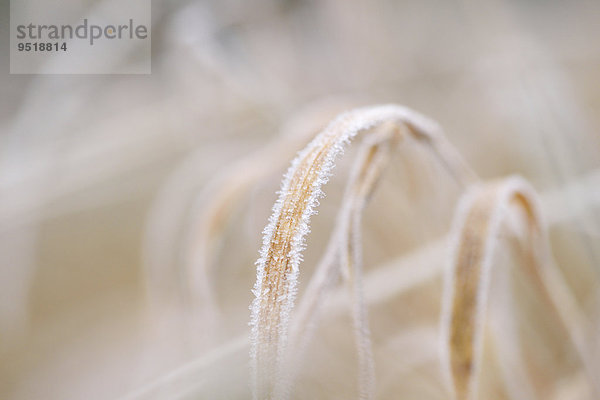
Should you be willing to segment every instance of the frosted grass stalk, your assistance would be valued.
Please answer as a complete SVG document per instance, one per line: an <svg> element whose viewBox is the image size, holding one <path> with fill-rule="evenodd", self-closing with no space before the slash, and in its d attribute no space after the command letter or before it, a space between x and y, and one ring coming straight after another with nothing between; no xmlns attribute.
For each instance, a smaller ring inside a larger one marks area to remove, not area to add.
<svg viewBox="0 0 600 400"><path fill-rule="evenodd" d="M272 398L274 386L282 380L282 371L288 339L290 314L293 307L297 289L298 270L305 244L305 237L309 232L309 221L323 193L321 187L328 181L336 159L343 151L344 147L360 132L369 130L385 122L405 126L431 147L432 151L444 154L443 160L450 171L469 171L464 174L470 176L470 172L460 158L446 142L436 124L411 110L396 105L386 105L359 109L340 115L298 155L286 173L268 225L264 231L263 244L257 264L257 280L253 290L255 298L251 306L251 376L254 398Z"/></svg>
<svg viewBox="0 0 600 400"><path fill-rule="evenodd" d="M482 348L482 333L492 268L500 230L511 205L517 205L525 212L527 224L532 241L530 256L531 262L527 264L529 274L540 287L543 295L555 310L564 325L590 376L590 380L594 385L595 363L586 352L587 345L586 333L589 329L585 320L552 258L547 237L546 226L539 211L540 207L535 192L526 181L518 177L511 177L496 183L487 184L473 189L460 201L454 223L451 263L447 271L443 302L442 339L443 362L455 399L472 399L476 396Z"/></svg>

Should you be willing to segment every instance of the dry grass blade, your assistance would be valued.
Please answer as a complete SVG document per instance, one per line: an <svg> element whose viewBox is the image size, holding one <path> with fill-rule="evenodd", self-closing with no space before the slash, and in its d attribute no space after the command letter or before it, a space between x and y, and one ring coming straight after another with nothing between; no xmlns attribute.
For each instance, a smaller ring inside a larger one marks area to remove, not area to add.
<svg viewBox="0 0 600 400"><path fill-rule="evenodd" d="M309 220L322 195L321 186L327 182L333 168L336 157L342 152L345 145L360 132L374 128L384 123L407 127L411 132L428 144L435 153L444 155L440 158L449 170L460 179L473 176L460 158L444 140L438 127L431 121L407 109L393 105L354 110L339 116L298 155L285 175L279 197L274 207L274 212L264 232L263 245L257 265L257 279L253 292L256 297L251 307L251 354L253 390L255 398L272 398L275 385L282 380L282 370L288 338L288 325L296 294L298 270L304 245L304 237L309 231Z"/></svg>
<svg viewBox="0 0 600 400"><path fill-rule="evenodd" d="M186 274L189 278L190 292L195 297L193 300L197 307L217 307L209 283L215 256L213 242L219 237L226 226L228 218L234 208L255 183L272 173L273 169L279 166L283 168L293 154L294 149L300 148L324 128L329 120L345 107L348 101L341 99L330 99L317 102L299 113L284 127L282 135L269 145L242 159L214 177L206 186L195 205L193 223L186 235L187 246L186 263Z"/></svg>
<svg viewBox="0 0 600 400"><path fill-rule="evenodd" d="M332 99L318 102L302 111L283 129L283 133L276 141L235 163L213 178L198 197L198 201L194 204L191 218L193 222L185 234L186 247L184 257L184 266L192 304L196 314L196 319L203 322L203 330L216 329L217 323L218 304L210 284L216 256L215 252L216 242L226 227L233 209L237 206L254 184L272 173L274 166L283 166L293 154L291 150L303 146L320 131L327 123L348 101Z"/></svg>
<svg viewBox="0 0 600 400"><path fill-rule="evenodd" d="M363 210L381 174L387 165L397 138L396 131L393 127L384 131L384 133L371 142L367 140L367 148L358 158L355 172L345 196L349 203L347 224L349 224L346 235L342 235L340 245L341 267L347 271L349 284L352 295L352 308L359 366L359 399L369 399L374 396L375 384L375 370L370 337L370 331L364 295L361 247L362 247L361 232L361 223Z"/></svg>
<svg viewBox="0 0 600 400"><path fill-rule="evenodd" d="M595 361L591 360L586 353L586 335L589 331L586 322L564 282L558 269L552 259L546 234L546 228L539 212L538 200L533 189L522 178L510 178L499 182L473 189L460 203L455 220L453 254L447 274L443 308L442 336L444 341L443 349L447 351L444 361L455 397L459 399L473 399L476 395L482 345L482 331L489 288L490 274L499 233L510 205L517 205L525 212L531 243L529 273L540 287L545 298L554 308L569 334L588 372L593 375Z"/></svg>
<svg viewBox="0 0 600 400"><path fill-rule="evenodd" d="M396 125L383 126L375 133L365 139L350 175L340 212L337 218L337 223L324 255L303 297L294 320L291 336L294 351L290 351L285 369L287 374L276 391L276 398L288 398L289 388L293 381L295 372L301 362L302 355L311 337L320 314L318 305L323 304L327 290L331 288L339 274L338 263L344 269L353 299L353 314L358 355L359 371L359 390L361 398L371 398L374 391L374 364L372 355L367 314L363 296L362 266L360 251L361 242L360 233L360 221L363 209L378 180L388 163L393 149L400 139L400 131Z"/></svg>

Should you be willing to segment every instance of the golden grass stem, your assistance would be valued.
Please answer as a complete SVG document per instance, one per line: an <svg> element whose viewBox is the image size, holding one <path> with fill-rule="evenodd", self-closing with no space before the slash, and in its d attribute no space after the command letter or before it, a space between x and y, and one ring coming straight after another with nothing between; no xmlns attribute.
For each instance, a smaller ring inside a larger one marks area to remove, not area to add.
<svg viewBox="0 0 600 400"><path fill-rule="evenodd" d="M498 235L511 205L518 205L525 214L532 245L529 255L531 262L527 264L529 273L540 287L544 296L554 308L565 327L589 374L592 385L596 384L594 368L595 363L586 352L587 342L586 334L590 331L586 321L576 304L551 256L545 225L540 213L536 194L527 182L517 176L498 182L476 187L466 195L460 203L456 214L453 232L454 243L452 247L454 253L447 273L443 306L442 336L445 344L444 364L450 379L453 394L458 400L474 399L476 395L482 347L482 332L495 250L498 244Z"/></svg>
<svg viewBox="0 0 600 400"><path fill-rule="evenodd" d="M216 258L214 241L221 236L229 221L233 210L256 183L272 173L274 169L283 168L295 151L317 135L327 124L349 101L339 99L330 99L319 101L300 112L284 127L280 136L268 145L236 162L228 168L214 176L205 187L194 206L191 224L185 236L186 245L184 257L185 263L185 274L188 278L189 291L196 309L209 308L219 308L209 285Z"/></svg>
<svg viewBox="0 0 600 400"><path fill-rule="evenodd" d="M304 237L309 231L309 221L322 195L321 187L327 182L337 157L348 143L360 132L370 130L384 123L405 127L419 139L428 144L434 153L443 154L443 163L459 179L467 180L474 175L458 155L445 141L437 125L408 109L393 105L357 109L339 116L298 155L285 175L279 197L274 207L274 212L264 232L263 245L257 265L257 280L253 291L255 298L251 307L251 351L252 381L254 398L266 399L274 397L274 388L283 380L290 316L296 295L299 266L304 245Z"/></svg>
<svg viewBox="0 0 600 400"><path fill-rule="evenodd" d="M347 279L353 302L352 312L354 322L359 368L359 388L360 398L368 399L372 397L374 392L374 365L369 334L369 326L363 292L362 265L360 250L362 244L360 235L361 227L360 219L364 208L378 180L388 163L393 149L400 138L400 131L395 125L383 126L373 135L366 137L349 178L340 212L337 218L337 222L324 256L310 282L295 315L291 332L294 354L288 354L288 364L285 368L288 376L283 379L283 389L278 398L287 398L298 364L315 328L326 293L330 289L339 274L337 260Z"/></svg>

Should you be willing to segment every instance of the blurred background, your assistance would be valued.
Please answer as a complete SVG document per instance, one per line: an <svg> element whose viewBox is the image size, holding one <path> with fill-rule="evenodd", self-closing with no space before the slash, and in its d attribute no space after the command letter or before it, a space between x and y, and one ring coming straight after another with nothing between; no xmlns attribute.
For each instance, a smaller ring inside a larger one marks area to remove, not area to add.
<svg viewBox="0 0 600 400"><path fill-rule="evenodd" d="M1 0L0 23L2 64L0 106L0 399L249 398L246 337L257 252L281 176L296 152L338 112L361 105L398 102L438 121L453 144L481 177L491 179L513 174L523 175L541 192L550 225L553 251L585 313L599 326L600 218L600 3L591 0L375 1L344 0L166 1L152 3L152 75L10 75L8 53L9 1ZM448 233L458 190L424 155L402 148L365 216L365 262L368 271L414 251ZM392 296L370 312L378 373L378 398L446 398L432 347L436 339L441 280L435 277L404 294ZM524 324L523 340L536 387L544 398L592 398L566 336L540 309L540 301L516 287L515 302L524 304L516 318ZM355 396L351 322L346 312L324 324L312 349L313 365L300 378L297 398L349 398ZM325 245L341 196L347 161L342 160L314 223L301 278L303 285ZM481 396L508 398L489 359ZM198 318L199 290L212 291L218 316ZM135 62L135 47L114 64ZM208 276L195 276L197 262L208 266ZM88 1L90 12L100 0Z"/></svg>

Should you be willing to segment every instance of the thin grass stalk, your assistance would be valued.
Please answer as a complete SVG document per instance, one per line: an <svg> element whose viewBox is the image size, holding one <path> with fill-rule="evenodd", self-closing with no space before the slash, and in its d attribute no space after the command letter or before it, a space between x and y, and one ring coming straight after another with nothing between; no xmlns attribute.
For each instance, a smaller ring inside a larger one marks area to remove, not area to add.
<svg viewBox="0 0 600 400"><path fill-rule="evenodd" d="M493 279L495 283L491 293L489 317L490 332L493 342L493 350L499 366L501 376L508 398L515 400L532 400L537 398L535 387L527 371L527 364L520 350L521 346L517 322L513 314L516 306L513 296L513 289L510 283L510 275L508 269L498 269L492 272Z"/></svg>
<svg viewBox="0 0 600 400"><path fill-rule="evenodd" d="M367 309L364 298L364 289L362 259L362 241L361 236L363 211L377 183L390 160L392 151L395 147L399 138L399 131L390 126L372 140L366 140L368 146L358 158L356 178L353 179L344 198L350 199L350 218L347 220L350 224L347 235L342 235L340 244L341 252L341 269L347 271L348 281L352 298L352 310L358 358L359 376L358 386L360 399L370 399L374 397L375 389L375 367L374 363Z"/></svg>
<svg viewBox="0 0 600 400"><path fill-rule="evenodd" d="M595 387L594 370L595 361L586 354L587 343L586 334L589 330L587 323L576 304L551 256L545 224L541 217L537 197L534 190L522 178L512 177L499 182L476 188L463 198L458 207L454 224L453 235L455 241L452 247L454 253L451 258L451 264L447 271L443 307L442 329L444 369L449 379L453 397L459 399L472 399L476 397L482 348L482 331L494 257L498 242L498 235L510 205L518 205L525 212L532 244L529 255L528 271L546 299L557 313L565 327L590 377L591 382Z"/></svg>
<svg viewBox="0 0 600 400"><path fill-rule="evenodd" d="M291 332L292 351L288 355L288 362L284 372L288 375L283 380L284 392L276 398L287 398L289 394L289 387L293 382L294 376L320 315L320 304L324 303L327 292L333 285L341 270L346 278L353 300L352 312L355 329L359 370L359 388L360 398L371 398L374 391L374 364L369 335L368 318L364 302L361 257L360 219L364 208L378 180L388 163L393 149L397 144L401 136L400 131L396 126L381 126L379 131L366 138L352 169L345 192L342 206L333 232L322 260L319 264L297 310Z"/></svg>
<svg viewBox="0 0 600 400"><path fill-rule="evenodd" d="M356 160L349 178L340 212L337 218L337 222L323 257L320 261L298 308L291 329L291 345L288 352L282 378L275 389L275 397L279 399L289 398L289 393L304 352L313 333L320 315L318 305L323 302L327 291L332 287L340 273L338 266L346 268L346 278L357 275L349 270L355 268L360 269L359 253L355 251L361 244L359 232L354 231L361 226L355 226L349 222L356 219L356 214L362 214L362 209L378 178L387 163L391 150L391 142L396 143L400 135L396 126L381 127L379 131L366 139ZM353 311L357 344L359 368L359 391L367 398L371 398L372 388L368 388L374 380L374 368L370 348L370 341L368 337L368 323L365 312L359 312L355 304ZM362 292L362 279L347 279L353 297L358 304L364 304Z"/></svg>
<svg viewBox="0 0 600 400"><path fill-rule="evenodd" d="M364 207L365 203L361 198L353 208L350 228L348 237L342 243L342 249L348 249L341 254L342 268L345 268L348 272L349 277L348 282L350 287L352 299L352 311L353 317L358 359L359 377L358 383L359 395L359 399L369 399L373 398L375 389L375 370L368 318L368 314L364 298L361 230L362 210Z"/></svg>
<svg viewBox="0 0 600 400"><path fill-rule="evenodd" d="M288 325L296 294L298 270L304 245L304 237L309 231L309 221L322 195L321 187L328 181L336 159L353 137L360 132L369 130L385 122L405 126L420 139L427 143L434 152L444 153L446 166L453 171L469 171L460 158L447 144L436 125L422 116L399 106L389 105L355 110L338 117L300 153L286 173L273 214L264 232L263 245L257 265L257 280L253 291L255 298L251 307L251 358L253 394L255 399L273 398L273 387L281 381L288 336Z"/></svg>

